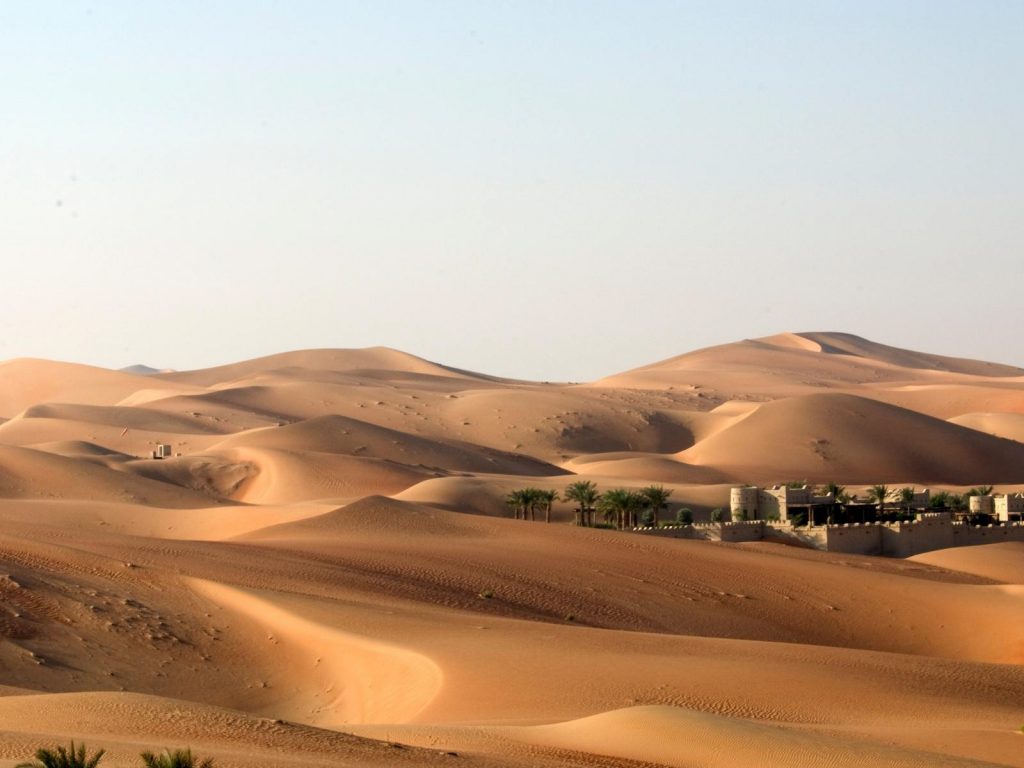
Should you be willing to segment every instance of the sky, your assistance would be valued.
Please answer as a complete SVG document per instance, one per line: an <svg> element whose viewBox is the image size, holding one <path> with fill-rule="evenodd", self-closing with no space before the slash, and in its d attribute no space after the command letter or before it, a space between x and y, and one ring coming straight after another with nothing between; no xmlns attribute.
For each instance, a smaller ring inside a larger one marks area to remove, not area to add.
<svg viewBox="0 0 1024 768"><path fill-rule="evenodd" d="M1024 365L1024 3L988 1L564 2L120 1L0 0L0 359L31 356L117 367L138 363L189 370L298 348L389 346L456 367L537 380L588 380L706 346L787 331L842 331L917 350Z"/></svg>

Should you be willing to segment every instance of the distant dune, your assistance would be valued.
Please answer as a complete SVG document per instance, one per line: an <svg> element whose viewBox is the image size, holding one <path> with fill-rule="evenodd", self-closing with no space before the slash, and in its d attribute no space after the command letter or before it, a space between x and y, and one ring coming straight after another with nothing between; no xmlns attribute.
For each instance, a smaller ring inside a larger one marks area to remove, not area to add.
<svg viewBox="0 0 1024 768"><path fill-rule="evenodd" d="M173 369L165 368L161 369L155 368L142 364L136 364L119 369L119 371L136 375L148 376L158 374L174 373Z"/></svg>
<svg viewBox="0 0 1024 768"><path fill-rule="evenodd" d="M456 369L392 349L295 351L196 371L161 371L138 365L119 371L28 358L0 364L0 768L14 768L38 747L73 739L110 750L102 765L135 766L141 750L187 745L224 768L287 766L681 767L1024 766L1024 544L1013 542L928 552L903 560L826 552L769 542L715 543L574 526L575 504L559 498L532 523L513 519L507 495L528 486L563 494L571 483L590 480L602 491L662 484L672 493L663 520L685 513L705 522L737 482L834 481L855 490L876 482L959 491L974 484L1024 490L1024 369L904 350L838 332L784 333L703 349L584 384L535 383Z"/></svg>

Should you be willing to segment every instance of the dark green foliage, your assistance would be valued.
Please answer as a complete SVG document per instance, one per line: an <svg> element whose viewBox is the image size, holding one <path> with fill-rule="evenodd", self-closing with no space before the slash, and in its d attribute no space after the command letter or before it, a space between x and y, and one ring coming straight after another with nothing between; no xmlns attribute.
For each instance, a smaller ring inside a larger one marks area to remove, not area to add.
<svg viewBox="0 0 1024 768"><path fill-rule="evenodd" d="M545 492L533 487L515 490L508 494L505 500L506 505L513 509L516 519L535 519L538 508L543 508L543 503L540 496Z"/></svg>
<svg viewBox="0 0 1024 768"><path fill-rule="evenodd" d="M830 482L822 486L821 491L823 496L831 493L838 503L845 494L845 487L834 482Z"/></svg>
<svg viewBox="0 0 1024 768"><path fill-rule="evenodd" d="M577 481L567 486L564 492L564 499L579 504L577 524L582 526L593 525L593 516L599 497L596 484L590 481Z"/></svg>
<svg viewBox="0 0 1024 768"><path fill-rule="evenodd" d="M536 500L545 514L545 522L550 524L550 516L552 509L554 503L559 500L559 495L557 491L550 489L537 491Z"/></svg>
<svg viewBox="0 0 1024 768"><path fill-rule="evenodd" d="M693 521L693 512L689 508L683 507L678 510L676 517L676 523L683 525L692 525Z"/></svg>
<svg viewBox="0 0 1024 768"><path fill-rule="evenodd" d="M161 755L155 755L149 751L140 754L146 768L213 768L214 762L211 757L199 763L192 754L190 749L180 750L165 750Z"/></svg>
<svg viewBox="0 0 1024 768"><path fill-rule="evenodd" d="M603 514L606 521L614 523L620 529L636 526L637 513L645 507L646 499L638 493L622 488L615 488L604 493L599 499L598 508Z"/></svg>
<svg viewBox="0 0 1024 768"><path fill-rule="evenodd" d="M95 768L106 751L102 749L90 757L87 757L85 744L77 746L72 740L69 749L59 746L54 749L40 748L35 753L36 761L20 763L16 768Z"/></svg>
<svg viewBox="0 0 1024 768"><path fill-rule="evenodd" d="M888 486L884 485L875 485L868 489L867 493L870 500L877 504L879 517L883 515L886 502L890 492Z"/></svg>
<svg viewBox="0 0 1024 768"><path fill-rule="evenodd" d="M668 507L668 500L672 494L671 490L667 489L660 485L651 485L640 490L639 494L642 498L646 509L649 511L651 518L650 524L657 527L659 523L659 512Z"/></svg>

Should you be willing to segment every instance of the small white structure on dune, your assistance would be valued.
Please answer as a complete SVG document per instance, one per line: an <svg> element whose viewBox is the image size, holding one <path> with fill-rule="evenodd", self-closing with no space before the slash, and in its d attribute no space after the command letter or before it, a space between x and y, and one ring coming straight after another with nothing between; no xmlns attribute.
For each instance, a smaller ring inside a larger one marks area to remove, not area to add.
<svg viewBox="0 0 1024 768"><path fill-rule="evenodd" d="M160 443L152 453L152 459L162 459L169 458L173 455L172 450L172 446L169 444L164 444Z"/></svg>

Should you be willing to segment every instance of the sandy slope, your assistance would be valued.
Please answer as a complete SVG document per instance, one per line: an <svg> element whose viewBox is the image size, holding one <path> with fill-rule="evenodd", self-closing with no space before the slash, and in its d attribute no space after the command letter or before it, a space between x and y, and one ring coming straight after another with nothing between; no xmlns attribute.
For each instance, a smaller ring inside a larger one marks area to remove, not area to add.
<svg viewBox="0 0 1024 768"><path fill-rule="evenodd" d="M1024 414L1018 413L968 413L949 419L953 423L999 437L1024 443Z"/></svg>
<svg viewBox="0 0 1024 768"><path fill-rule="evenodd" d="M859 486L880 481L951 487L995 483L1004 491L1024 485L1024 450L1016 424L1024 410L1024 370L901 350L843 334L802 332L714 347L584 385L538 384L465 372L389 349L299 351L198 371L139 374L27 359L0 364L0 766L14 766L40 744L71 737L110 748L108 766L133 765L140 750L188 745L222 765L732 766L1024 766L1024 547L1008 544L927 553L905 561L831 554L765 543L723 545L572 527L572 505L556 502L550 524L511 521L503 497L525 484L560 491L578 479L637 488L658 481L673 490L672 506L688 505L700 516L726 503L730 482L809 479ZM181 456L155 461L149 451L163 441Z"/></svg>
<svg viewBox="0 0 1024 768"><path fill-rule="evenodd" d="M152 379L127 373L81 365L32 359L18 359L0 363L0 416L10 418L39 403L70 402L104 405L109 404L141 389L152 386ZM175 390L184 391L191 389L187 385L169 384Z"/></svg>
<svg viewBox="0 0 1024 768"><path fill-rule="evenodd" d="M909 559L922 563L950 570L973 574L1013 585L1024 585L1024 542L1007 542L985 546L963 547L920 554Z"/></svg>
<svg viewBox="0 0 1024 768"><path fill-rule="evenodd" d="M767 483L784 476L789 468L799 467L807 480L825 482L838 476L851 483L913 479L923 483L966 484L983 475L995 482L1024 482L1024 444L1002 439L864 397L828 393L785 398L762 405L755 412L734 425L711 436L678 455L682 461L719 468L738 480Z"/></svg>

